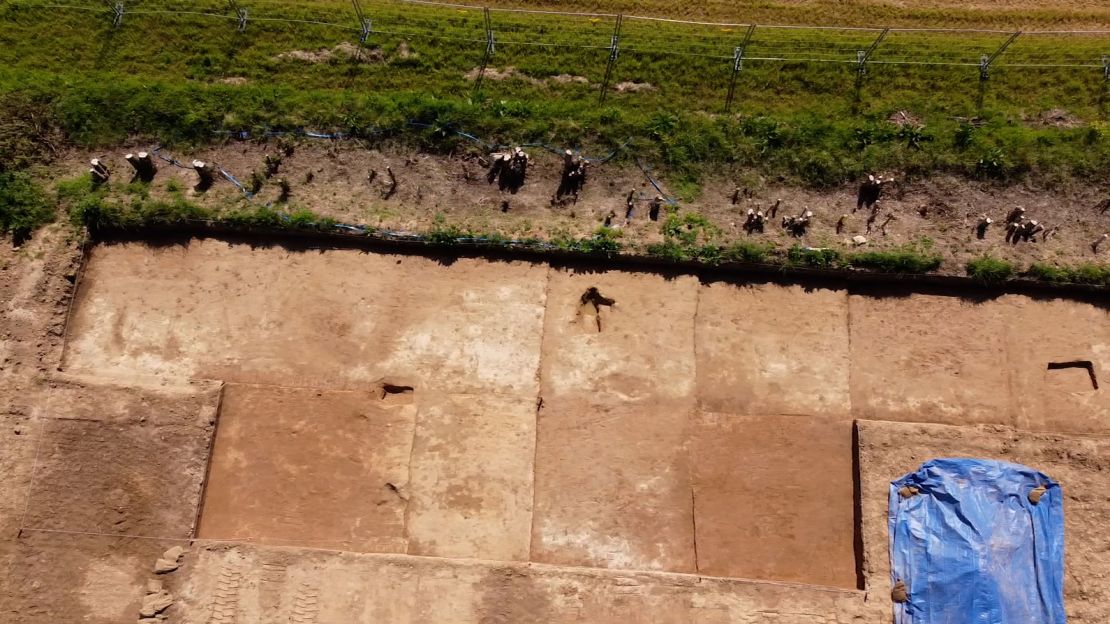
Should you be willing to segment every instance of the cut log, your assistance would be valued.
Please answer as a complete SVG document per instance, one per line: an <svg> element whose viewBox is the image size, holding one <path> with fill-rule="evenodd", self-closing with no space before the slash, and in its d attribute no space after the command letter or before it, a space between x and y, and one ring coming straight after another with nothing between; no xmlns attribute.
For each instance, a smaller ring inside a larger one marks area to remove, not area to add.
<svg viewBox="0 0 1110 624"><path fill-rule="evenodd" d="M203 192L208 190L215 183L215 176L214 169L211 164L198 160L193 160L191 163L198 176L198 182L194 189L199 192Z"/></svg>
<svg viewBox="0 0 1110 624"><path fill-rule="evenodd" d="M155 176L157 169L149 153L145 152L125 154L125 158L135 171L136 178L144 182L151 182Z"/></svg>

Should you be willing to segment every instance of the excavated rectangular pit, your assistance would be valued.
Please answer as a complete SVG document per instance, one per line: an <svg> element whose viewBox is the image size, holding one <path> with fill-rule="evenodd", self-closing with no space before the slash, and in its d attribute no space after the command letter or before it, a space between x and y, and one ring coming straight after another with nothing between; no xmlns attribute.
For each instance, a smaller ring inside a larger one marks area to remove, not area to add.
<svg viewBox="0 0 1110 624"><path fill-rule="evenodd" d="M1089 306L1003 297L985 304L932 294L882 300L837 289L699 281L695 276L563 268L537 263L399 256L344 249L302 251L201 239L177 247L124 243L93 247L69 328L63 368L119 379L213 379L226 382L210 459L201 514L197 537L275 545L621 569L684 572L854 588L859 584L858 512L851 424L854 417L1060 427L1060 411L1040 401L1012 401L1010 396L1056 396L1043 367L1051 349L1065 349L1105 369L1110 352L1105 311ZM1104 390L1066 395L1079 417L1066 419L1065 429L1110 433L1110 403ZM1050 346L1016 340L1007 327L1038 326L1064 311L1076 318L1074 333L1059 324L1046 330Z"/></svg>

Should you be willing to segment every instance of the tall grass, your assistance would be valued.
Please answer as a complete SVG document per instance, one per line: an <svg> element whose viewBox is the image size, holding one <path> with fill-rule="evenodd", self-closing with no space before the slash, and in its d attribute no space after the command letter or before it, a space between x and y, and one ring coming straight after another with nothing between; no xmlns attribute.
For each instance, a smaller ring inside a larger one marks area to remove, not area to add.
<svg viewBox="0 0 1110 624"><path fill-rule="evenodd" d="M4 172L0 169L0 233L10 234L14 242L19 243L26 239L33 230L53 220L54 212L43 192L28 175L22 172Z"/></svg>
<svg viewBox="0 0 1110 624"><path fill-rule="evenodd" d="M968 276L979 281L990 283L1001 282L1009 279L1016 273L1016 269L1012 262L988 256L982 256L969 261L966 266Z"/></svg>
<svg viewBox="0 0 1110 624"><path fill-rule="evenodd" d="M482 62L484 34L481 12L389 3L372 5L376 31L356 58L348 53L358 41L353 18L344 3L265 3L251 15L326 21L353 26L347 31L312 24L253 21L239 34L230 21L132 11L115 30L104 13L28 7L22 2L0 6L0 90L30 103L80 145L107 144L138 133L166 143L212 141L214 131L306 128L341 131L368 139L407 141L426 149L449 150L465 140L454 132L461 129L494 143L538 142L603 151L624 145L624 154L663 164L676 180L695 180L705 167L725 163L743 165L808 186L832 186L874 169L900 169L913 176L943 171L1002 180L1034 173L1095 178L1110 176L1110 138L1097 121L1108 119L1106 94L1100 71L1051 67L1033 71L996 68L988 85L983 120L972 126L957 119L976 116L977 69L963 66L873 65L857 100L853 65L798 60L808 49L830 47L838 58L852 58L874 32L765 29L753 42L749 56L783 61L748 61L738 78L733 115L722 115L734 47L743 33L727 28L626 20L607 102L597 104L612 30L610 19L494 12L497 46L490 65L515 69L506 80L484 79L481 90L468 78ZM895 62L907 55L952 60L955 49L977 62L976 50L994 49L998 35L901 34L879 48L875 59ZM1019 55L1097 60L1105 39L1063 38L1038 41ZM1080 119L1078 127L1060 128L1024 123L1050 108L1065 108ZM923 127L897 128L886 118L906 109L923 122ZM227 8L214 0L200 0L191 10L225 13ZM295 50L319 55L320 63L289 56ZM639 83L643 90L622 92L614 84Z"/></svg>

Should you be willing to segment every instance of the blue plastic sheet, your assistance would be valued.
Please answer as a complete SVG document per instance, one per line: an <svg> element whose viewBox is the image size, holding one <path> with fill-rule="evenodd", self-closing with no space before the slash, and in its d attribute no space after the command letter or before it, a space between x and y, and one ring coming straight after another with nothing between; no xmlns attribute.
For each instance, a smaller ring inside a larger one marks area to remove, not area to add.
<svg viewBox="0 0 1110 624"><path fill-rule="evenodd" d="M891 483L889 503L889 519L892 583L905 582L910 600L894 604L895 624L1065 624L1063 597L1064 525L1061 487L1044 474L1017 464L977 459L936 459L923 464L920 469ZM1037 504L1031 502L1028 495L1039 486L1047 488ZM905 497L898 493L906 486L917 488L918 494Z"/></svg>

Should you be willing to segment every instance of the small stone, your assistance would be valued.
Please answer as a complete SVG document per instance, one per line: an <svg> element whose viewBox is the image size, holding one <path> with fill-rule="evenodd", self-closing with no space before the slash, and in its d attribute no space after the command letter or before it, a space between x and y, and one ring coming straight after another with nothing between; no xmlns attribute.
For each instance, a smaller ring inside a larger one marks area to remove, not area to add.
<svg viewBox="0 0 1110 624"><path fill-rule="evenodd" d="M179 546L175 546L164 552L162 558L172 561L179 562L181 558L185 553L186 551L183 547Z"/></svg>
<svg viewBox="0 0 1110 624"><path fill-rule="evenodd" d="M175 560L160 559L155 562L154 571L157 574L162 574L174 571L181 565Z"/></svg>
<svg viewBox="0 0 1110 624"><path fill-rule="evenodd" d="M914 486L904 486L898 490L899 495L903 498L911 498L919 493L919 489Z"/></svg>
<svg viewBox="0 0 1110 624"><path fill-rule="evenodd" d="M1028 500L1034 505L1037 505L1047 490L1043 484L1031 490L1028 496Z"/></svg>
<svg viewBox="0 0 1110 624"><path fill-rule="evenodd" d="M150 618L163 611L173 604L173 598L169 593L163 590L162 592L148 595L144 598L140 611L140 616Z"/></svg>
<svg viewBox="0 0 1110 624"><path fill-rule="evenodd" d="M856 235L851 239L854 245L861 246L867 244L868 240L865 236L860 235Z"/></svg>
<svg viewBox="0 0 1110 624"><path fill-rule="evenodd" d="M906 603L909 599L908 591L907 587L903 581L899 580L892 588L891 597L892 601L898 603Z"/></svg>

